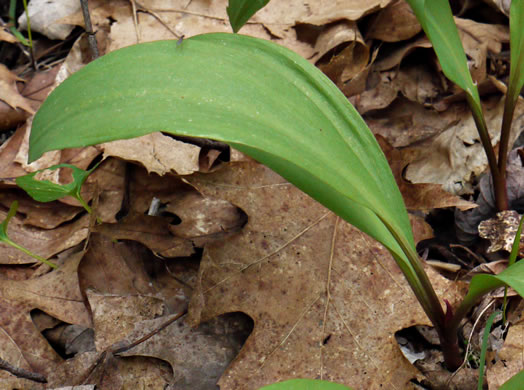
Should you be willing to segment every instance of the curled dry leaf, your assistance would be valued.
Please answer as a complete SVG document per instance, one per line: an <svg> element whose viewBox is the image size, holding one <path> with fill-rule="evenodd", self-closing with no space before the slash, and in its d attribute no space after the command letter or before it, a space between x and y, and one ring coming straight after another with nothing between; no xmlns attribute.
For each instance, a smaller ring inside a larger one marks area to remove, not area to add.
<svg viewBox="0 0 524 390"><path fill-rule="evenodd" d="M245 325L246 321L238 313L220 317L201 325L197 328L190 327L184 317L178 320L139 345L121 354L121 356L151 356L169 362L173 370L174 376L177 380L172 390L199 389L207 389L216 388L216 383L226 368L239 352L247 335ZM135 325L135 331L129 335L126 341L128 343L141 338L157 329L176 315L172 315L144 321Z"/></svg>
<svg viewBox="0 0 524 390"><path fill-rule="evenodd" d="M524 358L522 352L524 349L524 313L521 309L520 315L510 327L502 348L499 353L497 362L487 370L487 382L490 389L494 389L498 388L504 383L523 369L524 365Z"/></svg>
<svg viewBox="0 0 524 390"><path fill-rule="evenodd" d="M104 152L104 158L108 156L118 157L128 161L133 161L141 163L149 173L155 173L161 176L167 173L182 175L190 174L199 170L199 158L200 148L196 146L183 142L174 139L161 133L158 132L127 140L120 140L100 145Z"/></svg>
<svg viewBox="0 0 524 390"><path fill-rule="evenodd" d="M407 179L414 183L428 182L442 185L445 190L455 194L463 194L472 193L472 180L480 175L487 167L487 159L480 143L478 132L470 112L464 109L462 116L457 116L458 121L450 124L448 128L417 146L410 148L410 152L419 154L408 166L405 174ZM484 107L484 113L492 142L495 145L499 140L504 100L496 96L485 100ZM524 117L524 102L520 101L516 105L510 141L510 146L524 128L522 124Z"/></svg>
<svg viewBox="0 0 524 390"><path fill-rule="evenodd" d="M406 40L411 38L418 34L422 29L408 3L403 1L390 3L386 8L377 13L371 24L365 38L377 39L385 42L396 42Z"/></svg>
<svg viewBox="0 0 524 390"><path fill-rule="evenodd" d="M16 85L16 81L24 81L11 72L4 64L0 64L0 100L6 103L14 109L21 108L31 114L34 114L35 112L31 105L30 101L22 96L19 92Z"/></svg>
<svg viewBox="0 0 524 390"><path fill-rule="evenodd" d="M469 202L455 195L453 195L443 190L441 185L421 183L415 184L409 182L404 179L402 175L405 166L409 163L398 149L393 148L383 136L375 135L387 159L400 190L407 208L410 210L429 210L437 208L456 207L461 210L466 210L477 207L476 203Z"/></svg>
<svg viewBox="0 0 524 390"><path fill-rule="evenodd" d="M17 215L11 219L8 228L8 234L11 240L37 254L47 259L65 250L73 247L83 241L88 236L89 216L85 215L75 221L51 230L46 230L26 225L23 220ZM0 264L32 264L38 261L15 248L0 242L0 248L2 255L0 259ZM6 216L6 212L0 211L0 220L4 220Z"/></svg>
<svg viewBox="0 0 524 390"><path fill-rule="evenodd" d="M86 326L90 326L90 319L79 288L77 272L77 267L84 253L80 252L73 255L67 259L60 269L36 278L23 281L15 281L3 280L0 286L0 326L3 331L0 337L0 350L7 351L2 353L2 358L19 367L45 375L53 371L58 363L62 361L60 357L42 336L31 320L30 312L34 309L39 309L65 322Z"/></svg>
<svg viewBox="0 0 524 390"><path fill-rule="evenodd" d="M198 281L190 306L191 323L198 323L227 312L242 311L254 319L255 328L239 355L220 380L221 389L250 389L292 377L321 378L362 388L407 388L410 378L420 378L419 374L402 356L394 337L395 331L417 324L428 323L392 258L384 248L334 215L265 167L254 163L238 163L209 175L196 175L189 181L207 196L222 197L242 208L249 215L249 222L239 234L205 247ZM428 270L436 289L454 301L458 298L454 285Z"/></svg>

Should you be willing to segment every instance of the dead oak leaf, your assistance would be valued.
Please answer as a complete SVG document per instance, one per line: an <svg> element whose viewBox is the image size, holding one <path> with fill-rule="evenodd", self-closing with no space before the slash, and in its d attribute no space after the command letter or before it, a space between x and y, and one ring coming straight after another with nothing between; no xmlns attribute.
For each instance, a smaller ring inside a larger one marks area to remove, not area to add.
<svg viewBox="0 0 524 390"><path fill-rule="evenodd" d="M428 210L436 208L455 207L461 210L468 210L476 207L476 204L465 200L444 190L441 185L428 183L410 183L403 178L402 173L409 161L405 161L405 156L403 156L401 151L390 145L385 138L380 135L375 135L376 138L389 163L398 186L401 192L407 208L411 210Z"/></svg>
<svg viewBox="0 0 524 390"><path fill-rule="evenodd" d="M4 336L0 340L0 351L12 351L8 354L1 357L14 365L31 371L46 375L53 371L62 359L48 343L35 326L31 318L30 312L34 309L39 309L67 323L91 326L87 310L84 304L78 283L77 268L84 253L77 253L66 260L64 264L57 270L34 279L19 281L4 280L0 285L0 333Z"/></svg>
<svg viewBox="0 0 524 390"><path fill-rule="evenodd" d="M33 114L35 113L28 100L21 95L18 90L16 84L17 81L23 81L14 74L4 65L0 63L0 99L15 109L21 108L30 113Z"/></svg>
<svg viewBox="0 0 524 390"><path fill-rule="evenodd" d="M403 328L428 322L394 261L383 247L337 217L264 166L253 163L237 163L210 175L196 175L188 180L207 196L221 197L243 209L249 216L249 222L240 233L227 240L206 247L200 269L198 282L190 306L190 320L196 324L224 313L240 311L253 317L255 328L239 355L219 381L220 389L254 389L267 384L294 377L319 378L368 389L407 389L412 378L420 378L420 373L402 356L394 337L395 332ZM438 292L447 291L446 298L456 301L456 292L453 284L429 272Z"/></svg>

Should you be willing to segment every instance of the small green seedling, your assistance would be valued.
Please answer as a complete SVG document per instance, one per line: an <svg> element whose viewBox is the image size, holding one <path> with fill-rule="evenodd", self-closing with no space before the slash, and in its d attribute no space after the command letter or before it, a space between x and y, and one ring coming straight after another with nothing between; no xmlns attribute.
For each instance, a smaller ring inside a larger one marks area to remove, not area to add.
<svg viewBox="0 0 524 390"><path fill-rule="evenodd" d="M486 153L493 181L497 209L500 211L508 209L508 201L506 183L506 169L511 127L514 111L520 92L524 85L524 0L512 0L510 10L510 41L511 45L510 64L510 73L501 128L501 135L498 160L491 142L483 112L477 86L473 81L467 63L466 55L461 42L448 0L407 0L430 41L437 55L443 71L448 78L464 90L479 134L482 145Z"/></svg>
<svg viewBox="0 0 524 390"><path fill-rule="evenodd" d="M229 4L226 10L229 18L230 23L234 33L238 32L241 27L259 10L269 3L269 0L229 0Z"/></svg>
<svg viewBox="0 0 524 390"><path fill-rule="evenodd" d="M27 175L16 178L16 184L25 191L35 200L41 202L50 202L67 196L71 196L78 200L88 213L92 214L92 209L85 201L81 195L81 187L89 175L97 168L99 164L87 171L81 169L69 164L59 164L48 168L37 171ZM59 169L60 168L70 168L72 171L73 182L64 185L50 182L49 180L38 180L34 177L40 172Z"/></svg>
<svg viewBox="0 0 524 390"><path fill-rule="evenodd" d="M455 311L450 306L444 311L417 254L406 208L387 161L372 133L358 113L341 92L323 73L297 54L272 42L235 34L202 34L183 41L183 50L178 50L176 41L157 41L123 48L98 59L71 76L51 93L34 118L30 140L29 160L33 161L49 150L86 146L121 139L133 138L156 131L223 141L269 167L340 216L384 245L392 255L439 336L447 368L454 371L462 362L458 341L458 328L461 321L481 296L498 287L508 285L524 297L524 262L517 262L498 275L476 275L471 282L469 292ZM435 11L431 3L421 1L423 12ZM512 9L522 6L522 0L513 0ZM434 25L427 21L426 28Z"/></svg>
<svg viewBox="0 0 524 390"><path fill-rule="evenodd" d="M0 226L0 241L17 249L41 262L51 267L56 269L57 267L55 264L44 258L34 253L11 240L8 236L7 231L9 222L16 213L18 208L18 202L14 200L5 219Z"/></svg>

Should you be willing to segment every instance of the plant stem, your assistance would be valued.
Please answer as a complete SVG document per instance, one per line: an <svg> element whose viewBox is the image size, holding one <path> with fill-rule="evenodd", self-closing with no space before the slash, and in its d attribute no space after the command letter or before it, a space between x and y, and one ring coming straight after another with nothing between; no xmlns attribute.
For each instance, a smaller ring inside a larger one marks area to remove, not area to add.
<svg viewBox="0 0 524 390"><path fill-rule="evenodd" d="M59 268L55 264L48 260L40 256L21 246L13 241L9 239L4 239L3 242L19 250L28 255L45 264L51 267L52 268L56 269Z"/></svg>
<svg viewBox="0 0 524 390"><path fill-rule="evenodd" d="M502 123L501 130L501 136L499 150L499 154L498 165L500 174L506 177L506 171L507 161L509 146L509 140L511 131L511 127L515 106L517 102L519 94L513 91L514 87L514 83L510 83L506 96L505 104Z"/></svg>
<svg viewBox="0 0 524 390"><path fill-rule="evenodd" d="M496 205L498 211L508 210L508 204L505 174L501 173L491 141L483 114L480 108L478 108L473 99L469 94L466 94L468 103L472 112L475 123L484 149L487 157L493 181Z"/></svg>
<svg viewBox="0 0 524 390"><path fill-rule="evenodd" d="M24 9L26 14L27 22L27 28L29 44L30 54L32 66L35 71L37 68L34 54L32 37L30 21L30 18L27 5L27 0L23 0Z"/></svg>

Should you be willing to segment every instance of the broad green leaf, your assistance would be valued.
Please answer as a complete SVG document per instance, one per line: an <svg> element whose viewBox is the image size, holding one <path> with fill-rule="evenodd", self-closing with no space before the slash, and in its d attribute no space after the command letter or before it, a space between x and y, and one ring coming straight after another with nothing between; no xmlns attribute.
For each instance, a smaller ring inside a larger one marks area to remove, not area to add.
<svg viewBox="0 0 524 390"><path fill-rule="evenodd" d="M521 370L520 372L511 378L500 387L499 390L520 390L522 389L522 385L524 382L524 370Z"/></svg>
<svg viewBox="0 0 524 390"><path fill-rule="evenodd" d="M262 387L258 390L352 390L349 387L331 382L319 380L303 379L293 379Z"/></svg>
<svg viewBox="0 0 524 390"><path fill-rule="evenodd" d="M515 86L512 88L517 96L506 97L516 101L524 85L524 0L512 0L510 10L510 47L511 51L510 58L510 78L509 84Z"/></svg>
<svg viewBox="0 0 524 390"><path fill-rule="evenodd" d="M70 164L60 164L41 170L37 171L27 175L16 178L16 184L23 189L35 200L41 202L49 202L68 196L72 196L78 200L85 207L88 212L91 212L91 209L83 199L80 193L82 184L98 165L87 171L80 169ZM70 168L72 171L73 182L64 185L50 182L49 180L39 180L35 179L37 173L48 170L55 170L60 168Z"/></svg>
<svg viewBox="0 0 524 390"><path fill-rule="evenodd" d="M178 46L175 41L159 41L127 47L109 54L93 62L74 74L51 93L34 118L30 141L30 161L34 160L49 150L85 146L162 131L174 134L209 138L225 142L265 164L343 218L380 242L390 250L420 300L433 302L433 308L440 306L416 255L410 224L402 198L387 162L373 135L357 112L340 91L323 73L294 52L268 41L235 34L216 33L191 37ZM427 314L431 312L430 305L423 305Z"/></svg>
<svg viewBox="0 0 524 390"><path fill-rule="evenodd" d="M418 20L432 44L443 70L444 74L452 81L463 89L470 97L479 112L482 112L478 90L472 79L467 63L467 59L461 42L448 0L407 0L414 12Z"/></svg>
<svg viewBox="0 0 524 390"><path fill-rule="evenodd" d="M55 264L44 258L32 252L11 240L8 235L7 231L9 222L16 214L18 207L18 202L14 201L11 205L9 210L4 221L0 225L0 242L4 242L5 244L9 245L44 263L51 267L56 269L57 267Z"/></svg>
<svg viewBox="0 0 524 390"><path fill-rule="evenodd" d="M234 32L237 33L244 24L259 10L269 3L269 0L229 0L227 11L228 16L232 27Z"/></svg>
<svg viewBox="0 0 524 390"><path fill-rule="evenodd" d="M524 261L521 260L513 264L497 275L480 274L473 277L470 284L468 293L464 299L464 303L472 302L492 290L506 285L513 288L521 297L524 297Z"/></svg>

